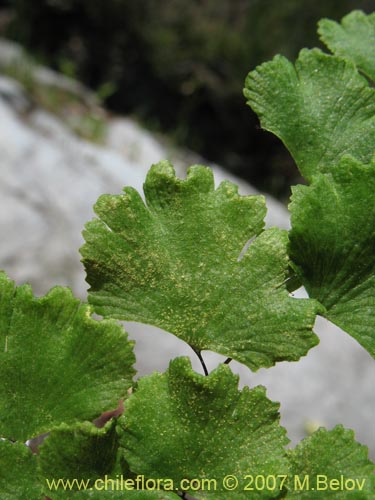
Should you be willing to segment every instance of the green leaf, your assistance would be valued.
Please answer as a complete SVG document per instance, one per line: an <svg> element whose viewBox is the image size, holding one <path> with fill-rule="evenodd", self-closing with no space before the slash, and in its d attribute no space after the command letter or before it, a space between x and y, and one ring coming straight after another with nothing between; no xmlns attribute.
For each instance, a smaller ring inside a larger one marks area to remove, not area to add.
<svg viewBox="0 0 375 500"><path fill-rule="evenodd" d="M292 229L290 233L290 254L297 272L310 296L320 301L326 308L324 315L355 338L375 357L375 205L374 201L375 183L375 164L363 165L350 158L344 158L338 166L332 169L331 174L317 176L309 187L305 186L294 187L290 209L292 216Z"/></svg>
<svg viewBox="0 0 375 500"><path fill-rule="evenodd" d="M289 452L291 468L289 487L289 491L286 498L294 498L298 500L332 499L343 500L372 500L374 496L375 480L374 465L368 458L368 449L354 440L354 431L346 430L341 426L337 426L331 431L321 428L309 437L305 439L293 450Z"/></svg>
<svg viewBox="0 0 375 500"><path fill-rule="evenodd" d="M19 443L14 443L4 440L0 440L0 496L1 500L15 500L26 499L41 500L45 498L42 494L42 486L37 474L37 461L36 456L32 454L30 450L26 445Z"/></svg>
<svg viewBox="0 0 375 500"><path fill-rule="evenodd" d="M247 482L245 478L247 474L277 475L287 473L284 445L288 442L284 430L279 424L278 404L268 400L265 395L265 389L259 386L251 390L246 387L239 393L238 388L238 376L234 375L228 366L223 364L206 377L192 371L189 358L177 358L171 362L168 371L162 375L158 373L139 379L138 389L125 403L125 416L118 420L124 432L120 439L120 444L125 450L125 457L131 469L152 478L171 478L177 486L182 479L216 479L216 489L212 482L210 491L207 486L200 491L189 491L196 498L234 499L249 498L249 493L243 490ZM223 488L223 478L229 474L237 476L239 482L238 487L231 493ZM281 493L278 485L273 491L254 491L251 498L274 498Z"/></svg>
<svg viewBox="0 0 375 500"><path fill-rule="evenodd" d="M90 479L94 480L105 475L110 475L114 469L116 462L118 446L118 441L115 427L116 423L114 419L101 429L88 422L71 426L64 424L53 430L40 448L40 472L42 477L51 481L59 479L71 481L75 479L79 481ZM64 492L61 488L51 495L59 498ZM45 494L50 495L51 491L46 483Z"/></svg>
<svg viewBox="0 0 375 500"><path fill-rule="evenodd" d="M312 176L320 172L325 173L345 154L349 154L364 162L370 161L374 152L375 134L375 89L369 88L367 80L358 73L352 62L340 58L323 54L319 49L309 50L303 49L300 54L295 66L284 57L278 55L270 62L264 63L249 74L246 80L244 93L248 103L258 115L263 128L272 132L281 139L289 150L302 174L306 179L311 180Z"/></svg>
<svg viewBox="0 0 375 500"><path fill-rule="evenodd" d="M226 181L215 190L211 169L199 166L191 167L186 180L177 179L172 166L167 162L162 162L150 169L144 187L147 207L135 190L126 187L123 195L101 197L94 208L99 217L87 224L84 234L87 243L81 250L90 288L89 300L99 314L158 326L176 335L198 350L208 349L238 360L255 370L263 366L270 366L280 360L296 360L318 342L311 330L315 319L316 304L308 300L297 300L289 297L285 282L288 275L287 236L284 231L273 229L261 234L265 209L263 196L238 196L237 187ZM242 256L241 251L248 240L259 235Z"/></svg>
<svg viewBox="0 0 375 500"><path fill-rule="evenodd" d="M81 499L101 499L105 498L131 500L176 500L180 497L173 494L156 491L137 491L136 478L129 470L127 465L122 475L117 463L118 453L118 436L116 430L116 421L112 420L103 428L99 429L89 422L68 426L64 424L52 431L40 448L39 463L39 473L44 486L44 491L47 496L52 496L53 500L61 500L70 498Z"/></svg>
<svg viewBox="0 0 375 500"><path fill-rule="evenodd" d="M375 13L367 15L363 12L358 10L352 12L343 18L340 24L334 21L327 19L322 19L319 23L319 33L322 40L334 54L344 57L350 60L367 76L375 81Z"/></svg>
<svg viewBox="0 0 375 500"><path fill-rule="evenodd" d="M73 297L69 289L55 287L44 297L34 298L29 286L16 287L2 272L0 276L0 380L0 435L15 440L25 440L51 430L55 426L63 422L67 424L82 420L92 420L102 412L116 407L120 398L124 398L132 382L134 357L132 343L127 341L127 336L120 325L113 321L96 321L91 318L90 308Z"/></svg>

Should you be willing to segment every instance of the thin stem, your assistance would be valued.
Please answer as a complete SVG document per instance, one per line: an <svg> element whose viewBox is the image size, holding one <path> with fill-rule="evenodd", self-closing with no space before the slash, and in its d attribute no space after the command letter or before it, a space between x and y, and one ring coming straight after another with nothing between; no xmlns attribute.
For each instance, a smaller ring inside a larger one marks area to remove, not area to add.
<svg viewBox="0 0 375 500"><path fill-rule="evenodd" d="M224 364L229 364L232 360L231 356L230 358L229 356L224 362Z"/></svg>
<svg viewBox="0 0 375 500"><path fill-rule="evenodd" d="M199 359L203 368L203 369L205 376L208 376L208 371L205 363L200 351L191 346L194 352L195 352Z"/></svg>

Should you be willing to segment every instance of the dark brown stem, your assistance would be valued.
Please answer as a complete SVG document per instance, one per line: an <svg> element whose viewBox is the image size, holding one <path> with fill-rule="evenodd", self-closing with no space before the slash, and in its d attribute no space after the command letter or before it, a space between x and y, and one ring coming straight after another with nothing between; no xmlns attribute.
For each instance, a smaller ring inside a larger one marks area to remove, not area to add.
<svg viewBox="0 0 375 500"><path fill-rule="evenodd" d="M208 376L208 371L203 358L200 351L191 346L194 352L195 352L199 359L203 368L203 369L205 376Z"/></svg>

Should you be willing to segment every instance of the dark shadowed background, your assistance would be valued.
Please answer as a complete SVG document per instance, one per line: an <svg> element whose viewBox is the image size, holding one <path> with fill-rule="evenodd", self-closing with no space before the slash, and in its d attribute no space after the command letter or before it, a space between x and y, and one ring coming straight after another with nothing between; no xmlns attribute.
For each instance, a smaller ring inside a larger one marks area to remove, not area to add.
<svg viewBox="0 0 375 500"><path fill-rule="evenodd" d="M136 115L151 130L167 132L176 143L196 151L209 160L221 164L262 190L268 191L285 201L289 195L289 185L301 181L292 160L281 143L269 133L260 131L257 118L246 105L242 93L244 79L249 70L278 53L294 59L302 47L320 46L316 30L317 21L324 16L337 20L355 8L369 12L375 10L375 1L333 0L166 0L11 0L0 2L1 11L0 24L1 33L21 43L41 62L83 81L95 90L112 112Z"/></svg>

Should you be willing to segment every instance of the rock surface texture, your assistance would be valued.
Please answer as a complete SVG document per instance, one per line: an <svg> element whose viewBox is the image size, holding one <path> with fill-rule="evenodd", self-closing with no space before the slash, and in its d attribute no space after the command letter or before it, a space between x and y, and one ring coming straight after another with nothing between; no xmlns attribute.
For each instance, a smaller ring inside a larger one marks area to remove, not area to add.
<svg viewBox="0 0 375 500"><path fill-rule="evenodd" d="M178 175L185 176L185 166L197 161L167 147L128 118L109 119L105 146L98 146L78 138L56 117L35 106L20 84L9 78L0 77L0 147L1 151L0 222L2 241L0 248L0 267L19 284L26 282L31 283L36 294L43 294L52 286L57 284L70 286L75 294L85 299L87 288L78 250L83 242L81 234L84 224L94 216L92 206L101 193L119 193L124 185L130 185L141 191L145 175L151 164L165 158L173 158ZM373 385L375 378L375 363L359 344L337 328L319 318L315 328L322 342L298 363L279 363L276 367L254 373L234 362L231 366L241 377L241 384L266 385L269 398L281 403L282 424L286 427L293 442L305 436L307 428L322 425L330 428L339 422L355 430L357 439L370 447L371 453L375 458L375 399ZM127 323L126 328L136 341L137 367L141 374L164 369L171 358L186 354L192 357L195 369L200 370L200 366L189 348L173 336L154 328ZM287 212L283 206L267 197L268 213L267 224L287 228L289 224ZM221 168L214 166L216 180L229 179L240 185L240 192L244 194L256 192L252 187L226 173ZM216 366L219 357L211 353L204 353L209 368ZM0 66L9 55L9 46L0 44ZM48 70L42 69L43 79L48 77ZM57 86L59 80L51 73Z"/></svg>

